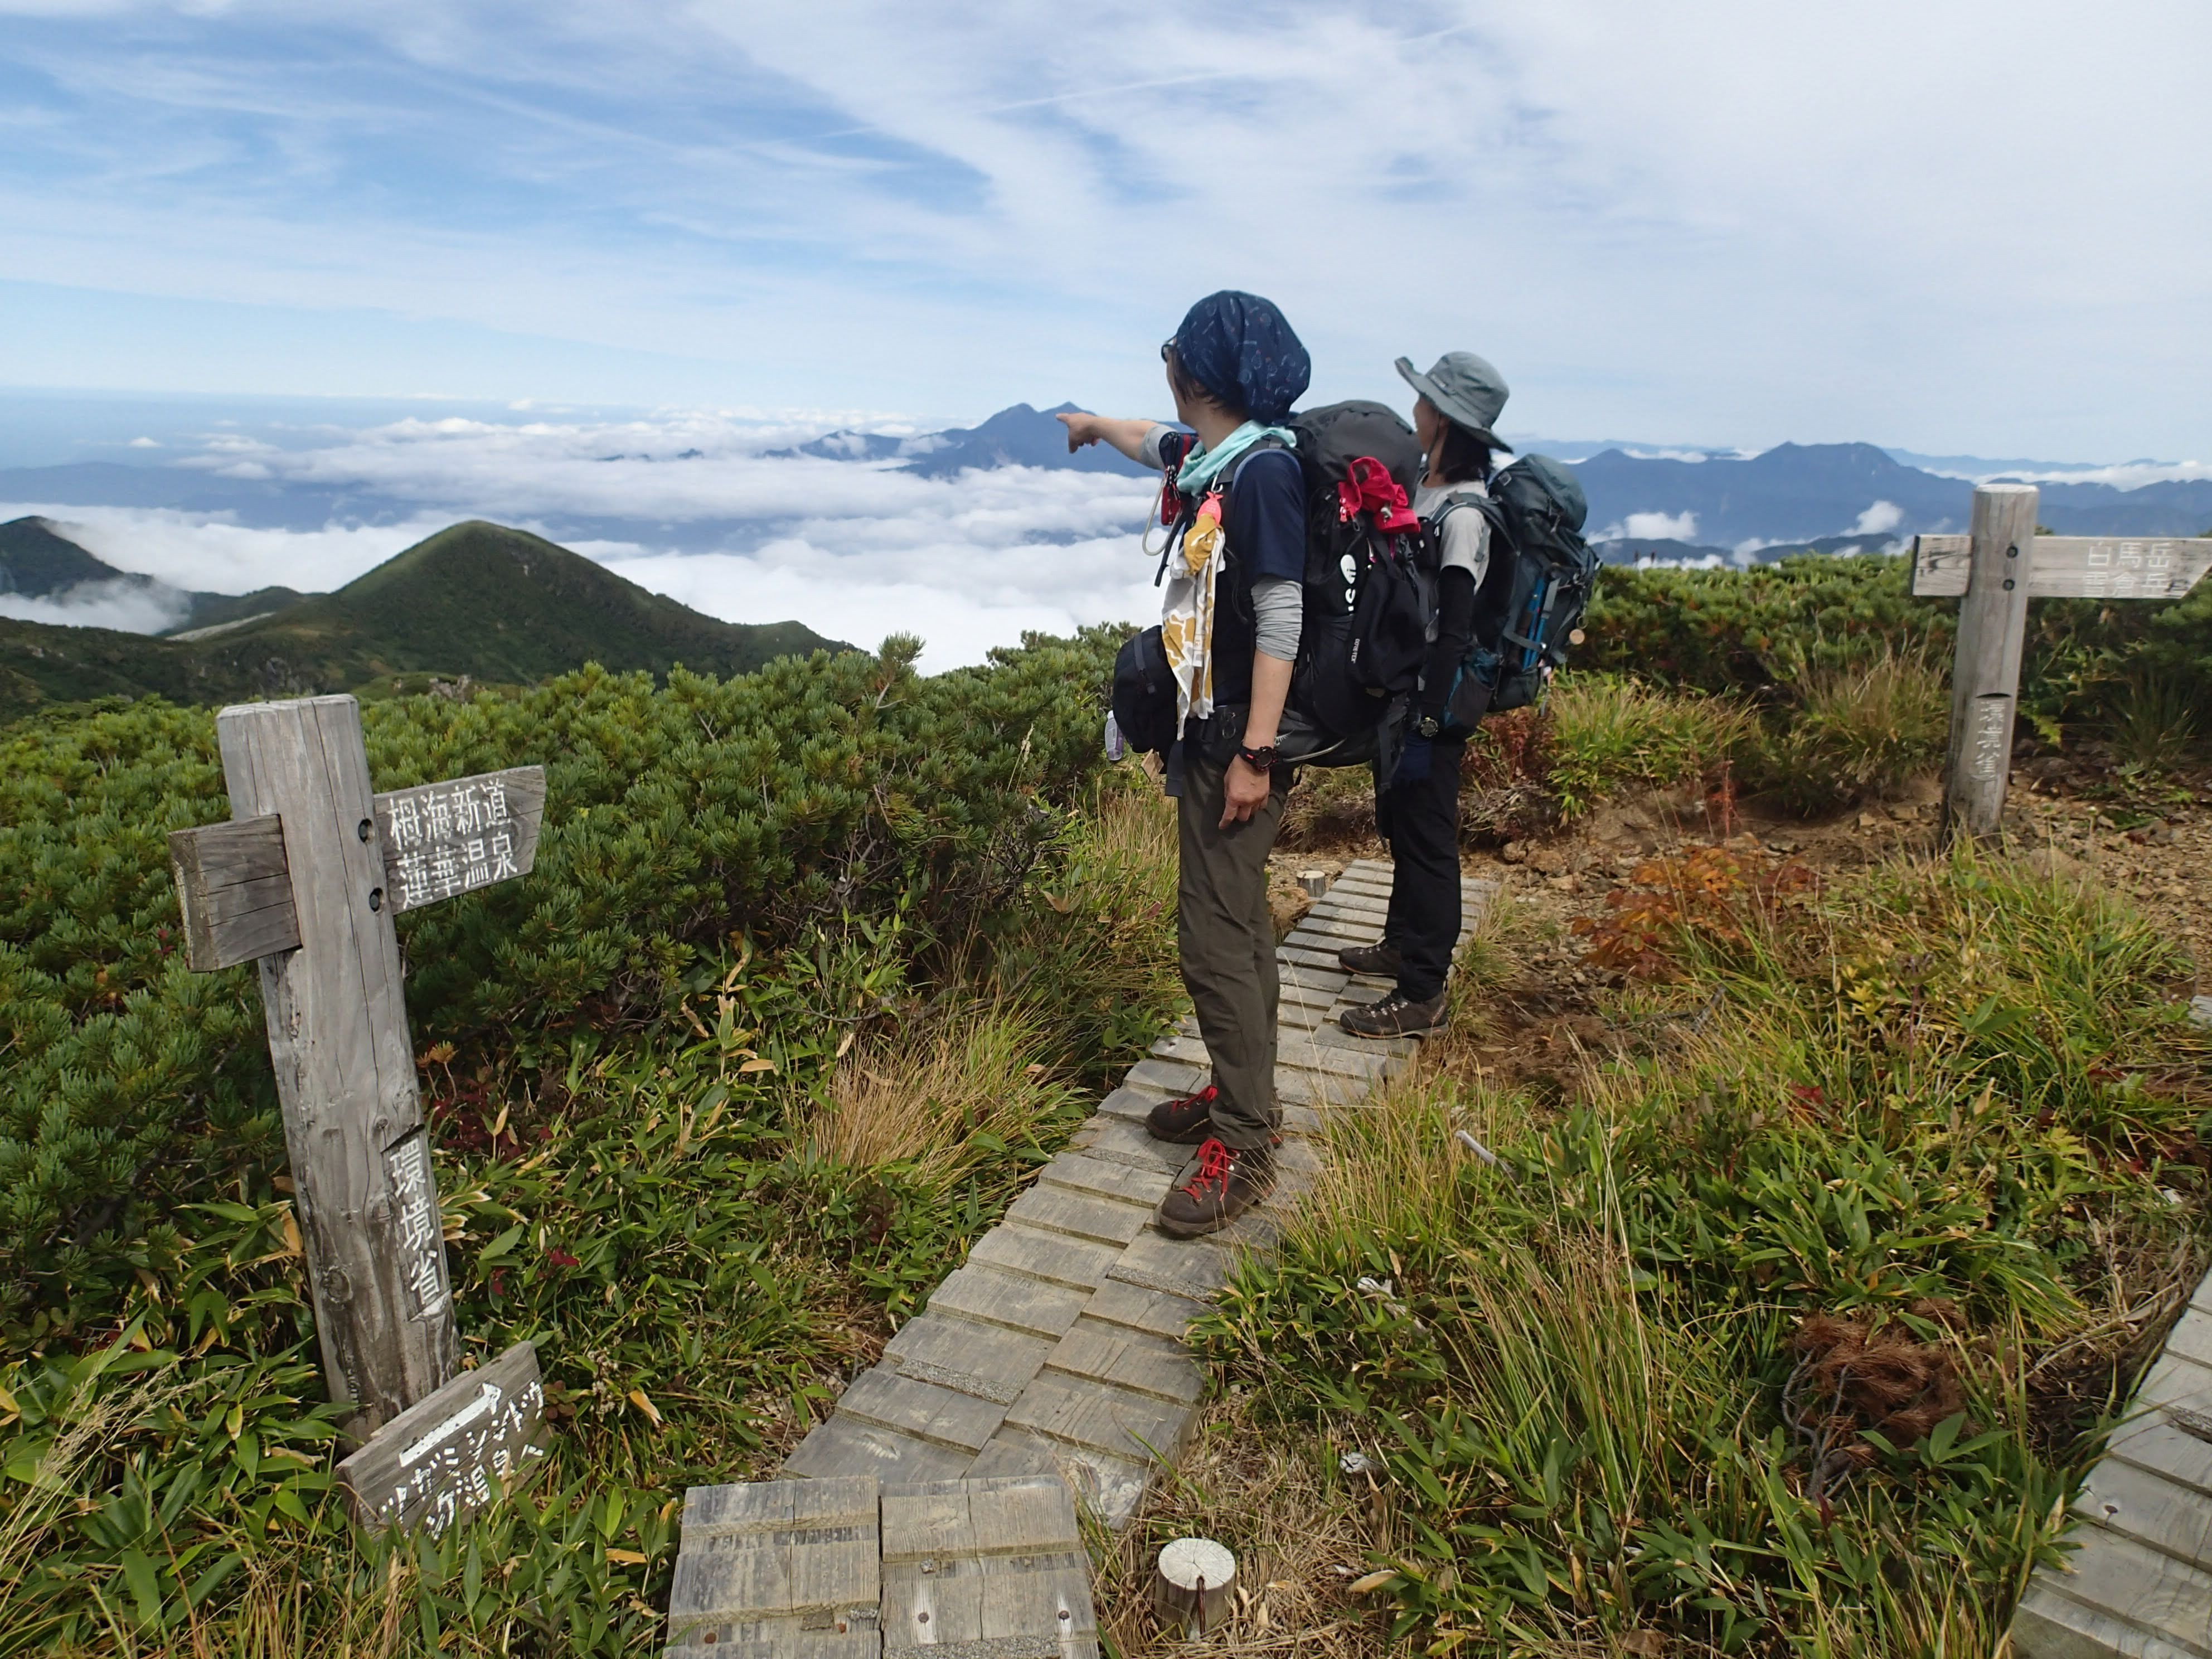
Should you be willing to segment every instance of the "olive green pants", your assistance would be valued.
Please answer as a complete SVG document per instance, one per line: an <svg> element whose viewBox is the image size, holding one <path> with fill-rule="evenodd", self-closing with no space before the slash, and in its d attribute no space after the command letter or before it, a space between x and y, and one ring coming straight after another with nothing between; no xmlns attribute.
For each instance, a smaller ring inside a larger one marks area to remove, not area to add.
<svg viewBox="0 0 2212 1659"><path fill-rule="evenodd" d="M1279 985L1273 923L1267 899L1267 862L1279 826L1290 781L1289 768L1277 768L1267 802L1249 820L1222 829L1226 769L1209 763L1188 744L1179 801L1178 942L1181 969L1212 1066L1212 1081L1220 1092L1211 1113L1218 1138L1231 1148L1267 1146L1273 1133Z"/></svg>

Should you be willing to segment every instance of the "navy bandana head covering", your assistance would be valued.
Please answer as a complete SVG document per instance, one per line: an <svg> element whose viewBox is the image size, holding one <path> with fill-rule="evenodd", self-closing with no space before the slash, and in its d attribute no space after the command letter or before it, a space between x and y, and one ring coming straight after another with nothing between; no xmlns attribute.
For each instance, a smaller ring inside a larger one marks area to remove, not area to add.
<svg viewBox="0 0 2212 1659"><path fill-rule="evenodd" d="M1222 290L1199 301L1187 313L1172 342L1177 360L1200 386L1259 422L1273 423L1285 416L1310 385L1310 364L1307 351L1277 307L1266 299L1239 291Z"/></svg>

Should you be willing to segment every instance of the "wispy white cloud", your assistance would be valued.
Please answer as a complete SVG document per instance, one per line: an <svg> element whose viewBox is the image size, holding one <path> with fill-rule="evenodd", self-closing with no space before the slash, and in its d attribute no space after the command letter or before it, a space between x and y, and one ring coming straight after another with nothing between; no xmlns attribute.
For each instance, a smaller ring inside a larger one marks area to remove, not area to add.
<svg viewBox="0 0 2212 1659"><path fill-rule="evenodd" d="M82 583L50 595L33 597L15 593L0 593L0 617L44 623L98 628L141 634L156 633L178 625L190 611L187 598L175 590L142 581L116 579Z"/></svg>
<svg viewBox="0 0 2212 1659"><path fill-rule="evenodd" d="M980 412L1023 396L1132 403L1157 394L1149 347L1194 294L1228 282L1274 292L1316 349L1321 392L1390 392L1389 357L1471 345L1506 368L1516 427L1707 434L1748 442L1867 437L1998 453L2206 453L2201 388L2212 375L2212 222L2172 207L2212 191L2212 111L2195 82L2212 46L2212 13L2185 0L2124 0L2110 27L2088 31L2060 0L1784 8L1723 0L1661 8L1435 0L1390 8L1016 4L745 6L731 0L562 0L531 9L395 0L100 8L15 4L19 116L0 173L11 276L82 298L77 331L26 322L8 356L27 378L233 374L233 386L653 399L710 395L895 403ZM269 326L142 339L119 323L162 304L255 307ZM2095 107L2094 122L1986 120L1966 87L2002 86L2013 108ZM1359 231L1316 230L1315 203L1349 204Z"/></svg>
<svg viewBox="0 0 2212 1659"><path fill-rule="evenodd" d="M1697 514L1692 510L1674 514L1656 511L1628 513L1623 520L1607 527L1595 538L1599 540L1639 539L1693 541L1697 532Z"/></svg>
<svg viewBox="0 0 2212 1659"><path fill-rule="evenodd" d="M1849 533L1856 535L1879 536L1893 530L1904 520L1903 510L1898 504L1886 500L1877 500L1860 514Z"/></svg>

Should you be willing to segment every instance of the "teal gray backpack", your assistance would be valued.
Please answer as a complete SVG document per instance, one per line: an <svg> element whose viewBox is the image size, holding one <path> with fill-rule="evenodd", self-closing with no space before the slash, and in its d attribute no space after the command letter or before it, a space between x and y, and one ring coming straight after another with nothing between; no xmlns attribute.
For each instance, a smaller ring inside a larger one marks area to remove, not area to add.
<svg viewBox="0 0 2212 1659"><path fill-rule="evenodd" d="M1550 672L1565 665L1568 645L1578 641L1582 617L1592 595L1599 562L1581 534L1587 515L1587 499L1571 467L1532 453L1494 473L1487 495L1448 500L1429 522L1429 535L1439 538L1443 522L1452 511L1480 510L1493 530L1488 565L1475 601L1473 645L1458 670L1446 708L1447 730L1471 734L1485 714L1525 707L1540 699Z"/></svg>

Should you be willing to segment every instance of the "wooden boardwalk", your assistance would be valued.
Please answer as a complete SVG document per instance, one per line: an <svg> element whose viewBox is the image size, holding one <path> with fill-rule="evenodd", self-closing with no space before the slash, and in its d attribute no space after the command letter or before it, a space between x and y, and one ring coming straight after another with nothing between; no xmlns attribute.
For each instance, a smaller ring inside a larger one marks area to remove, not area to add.
<svg viewBox="0 0 2212 1659"><path fill-rule="evenodd" d="M2130 1416L2113 1435L2073 1504L2079 1547L2064 1571L2037 1571L2017 1610L2011 1631L2012 1651L2021 1659L2212 1659L2212 1274L2208 1274L2138 1389Z"/></svg>
<svg viewBox="0 0 2212 1659"><path fill-rule="evenodd" d="M785 1474L820 1479L863 1474L902 1482L1058 1474L1109 1527L1127 1524L1155 1471L1176 1461L1194 1417L1202 1379L1182 1342L1187 1328L1227 1279L1237 1250L1269 1246L1318 1172L1325 1112L1356 1103L1406 1062L1414 1040L1361 1041L1334 1024L1343 1009L1383 995L1389 984L1346 975L1335 952L1381 937L1390 866L1370 860L1350 867L1282 944L1278 1085L1286 1114L1275 1194L1226 1231L1200 1241L1173 1240L1151 1225L1152 1212L1194 1150L1152 1141L1141 1121L1154 1103L1204 1084L1207 1055L1189 1019L1160 1042L931 1297L787 1462ZM1490 883L1466 883L1468 927L1496 890Z"/></svg>
<svg viewBox="0 0 2212 1659"><path fill-rule="evenodd" d="M866 1475L695 1488L687 1494L681 1552L672 1588L668 1653L675 1659L915 1659L926 1651L948 1653L951 1659L1098 1659L1096 1620L1089 1593L1089 1563L1066 1486L1054 1476L882 1485Z"/></svg>

